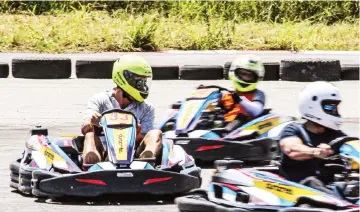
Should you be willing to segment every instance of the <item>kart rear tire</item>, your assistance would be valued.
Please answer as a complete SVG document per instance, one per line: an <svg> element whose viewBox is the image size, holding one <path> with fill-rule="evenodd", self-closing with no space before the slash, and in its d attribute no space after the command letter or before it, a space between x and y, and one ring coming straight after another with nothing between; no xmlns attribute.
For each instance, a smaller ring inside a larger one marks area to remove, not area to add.
<svg viewBox="0 0 360 212"><path fill-rule="evenodd" d="M18 183L19 183L19 175L16 173L11 172L10 175L11 182Z"/></svg>
<svg viewBox="0 0 360 212"><path fill-rule="evenodd" d="M12 182L10 182L10 187L14 189L18 190L18 183Z"/></svg>
<svg viewBox="0 0 360 212"><path fill-rule="evenodd" d="M32 193L31 178L32 180L32 171L35 169L31 167L22 167L20 168L19 179L19 190L23 193L31 195Z"/></svg>
<svg viewBox="0 0 360 212"><path fill-rule="evenodd" d="M19 173L21 158L20 158L15 161L11 162L9 166L10 170L10 187L18 190L19 188Z"/></svg>
<svg viewBox="0 0 360 212"><path fill-rule="evenodd" d="M21 158L17 159L17 160L10 163L10 171L13 173L19 174L19 173Z"/></svg>

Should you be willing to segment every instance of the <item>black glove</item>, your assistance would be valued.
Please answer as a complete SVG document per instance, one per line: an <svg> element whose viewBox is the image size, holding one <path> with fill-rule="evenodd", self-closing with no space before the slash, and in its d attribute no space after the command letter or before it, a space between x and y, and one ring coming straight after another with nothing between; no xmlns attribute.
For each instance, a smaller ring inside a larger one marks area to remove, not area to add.
<svg viewBox="0 0 360 212"><path fill-rule="evenodd" d="M232 96L234 103L235 104L240 103L242 100L237 93L233 93Z"/></svg>

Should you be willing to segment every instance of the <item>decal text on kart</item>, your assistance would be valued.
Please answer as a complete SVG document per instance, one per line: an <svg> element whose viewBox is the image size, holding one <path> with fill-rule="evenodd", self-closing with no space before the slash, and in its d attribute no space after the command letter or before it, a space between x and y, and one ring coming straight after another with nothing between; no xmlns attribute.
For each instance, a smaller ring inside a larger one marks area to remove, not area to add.
<svg viewBox="0 0 360 212"><path fill-rule="evenodd" d="M117 149L119 149L119 153L122 153L124 149L123 144L123 140L122 135L120 132L118 135L118 143L120 147Z"/></svg>
<svg viewBox="0 0 360 212"><path fill-rule="evenodd" d="M291 189L277 185L269 183L267 183L266 186L267 189L274 190L281 192L286 193L290 195L292 195L293 194L292 189Z"/></svg>
<svg viewBox="0 0 360 212"><path fill-rule="evenodd" d="M54 155L52 152L51 153L49 149L46 149L44 153L45 157L49 158L50 161L53 161L55 156Z"/></svg>
<svg viewBox="0 0 360 212"><path fill-rule="evenodd" d="M268 122L264 124L258 126L259 131L260 130L264 128L272 126L272 123L270 122Z"/></svg>

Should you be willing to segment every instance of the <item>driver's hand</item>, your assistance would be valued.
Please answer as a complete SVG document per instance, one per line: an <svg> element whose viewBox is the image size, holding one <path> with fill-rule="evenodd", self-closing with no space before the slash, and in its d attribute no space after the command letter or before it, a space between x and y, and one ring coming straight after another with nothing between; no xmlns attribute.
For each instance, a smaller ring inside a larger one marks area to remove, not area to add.
<svg viewBox="0 0 360 212"><path fill-rule="evenodd" d="M322 143L316 147L319 149L316 151L315 152L315 156L322 158L325 158L330 156L334 153L329 145L324 143Z"/></svg>
<svg viewBox="0 0 360 212"><path fill-rule="evenodd" d="M99 122L102 116L102 115L96 112L92 115L92 116L90 121L92 125L99 126Z"/></svg>

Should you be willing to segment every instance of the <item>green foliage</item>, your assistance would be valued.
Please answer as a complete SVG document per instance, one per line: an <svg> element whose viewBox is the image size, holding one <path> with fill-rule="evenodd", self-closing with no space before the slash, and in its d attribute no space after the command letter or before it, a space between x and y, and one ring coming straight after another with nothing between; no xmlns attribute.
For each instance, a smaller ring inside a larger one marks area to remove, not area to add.
<svg viewBox="0 0 360 212"><path fill-rule="evenodd" d="M175 1L80 1L53 1L4 1L0 3L0 13L44 15L66 13L78 10L87 12L94 11L105 11L111 14L120 12L140 16L150 13L158 13L165 17L178 17L179 19L194 20L208 20L212 18L216 18L226 20L232 20L236 22L248 21L285 23L286 22L298 22L306 20L313 22L320 22L326 24L332 24L338 22L349 22L353 23L358 22L359 16L359 5L358 1L290 1L286 0L270 1L205 1L191 1L189 0Z"/></svg>
<svg viewBox="0 0 360 212"><path fill-rule="evenodd" d="M170 49L191 50L235 49L242 50L359 50L359 31L358 27L359 11L358 1L286 1L281 1L112 1L41 1L35 2L23 1L4 1L0 3L0 51L15 51L48 52L60 53L89 51L93 52L116 51L153 51Z"/></svg>

